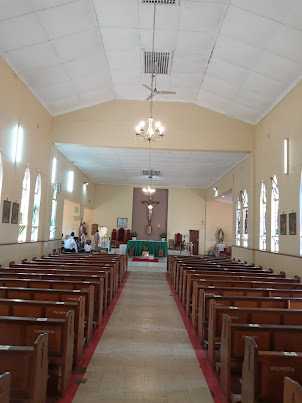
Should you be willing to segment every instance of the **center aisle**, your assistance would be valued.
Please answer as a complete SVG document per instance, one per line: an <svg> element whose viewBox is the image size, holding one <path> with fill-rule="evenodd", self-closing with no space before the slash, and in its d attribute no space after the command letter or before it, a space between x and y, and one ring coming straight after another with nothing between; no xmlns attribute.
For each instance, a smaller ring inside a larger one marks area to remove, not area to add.
<svg viewBox="0 0 302 403"><path fill-rule="evenodd" d="M163 272L132 271L125 286L97 347L85 374L86 383L80 385L73 402L77 403L96 402L167 402L171 403L180 402L198 402L209 403L213 401L186 330ZM138 266L129 269L139 270Z"/></svg>

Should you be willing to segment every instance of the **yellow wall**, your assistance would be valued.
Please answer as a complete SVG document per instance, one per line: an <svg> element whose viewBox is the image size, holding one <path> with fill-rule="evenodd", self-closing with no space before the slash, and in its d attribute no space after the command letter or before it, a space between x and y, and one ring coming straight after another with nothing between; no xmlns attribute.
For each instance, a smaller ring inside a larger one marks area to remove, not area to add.
<svg viewBox="0 0 302 403"><path fill-rule="evenodd" d="M182 188L169 188L168 209L168 230L167 239L174 239L174 235L178 233L185 234L189 234L189 230L199 230L199 253L204 253L205 231L205 205L204 190L200 189Z"/></svg>
<svg viewBox="0 0 302 403"><path fill-rule="evenodd" d="M92 206L94 202L94 184L53 146L51 140L51 130L52 118L44 108L5 62L0 57L0 83L1 93L6 95L0 97L0 145L3 168L3 182L1 194L1 215L3 207L3 200L20 203L22 182L26 167L29 166L30 172L30 192L27 235L27 243L18 244L18 225L0 222L0 264L5 265L11 260L19 261L23 258L29 258L51 252L55 248L59 248L61 244L61 234L64 198L68 198L84 205ZM56 240L50 241L49 236L52 191L53 186L50 182L51 169L53 156L56 156L58 160L56 181L62 182L62 193L58 194L57 222ZM42 192L41 198L38 242L30 242L31 234L31 225L34 189L36 178L40 171L42 181ZM21 162L16 164L12 159L13 134L18 125L23 128L24 136ZM74 191L71 193L67 192L67 172L72 168L75 173ZM88 189L83 193L83 181L89 181Z"/></svg>
<svg viewBox="0 0 302 403"><path fill-rule="evenodd" d="M153 115L155 119L161 121L166 128L164 141L156 144L156 148L173 150L236 151L253 151L253 126L235 119L228 117L194 104L165 102L155 102ZM146 143L142 143L135 138L135 128L140 121L145 120L149 115L149 103L141 101L115 100L58 116L53 117L52 138L53 143L63 143L82 144L101 147L146 148Z"/></svg>
<svg viewBox="0 0 302 403"><path fill-rule="evenodd" d="M208 200L206 206L206 235L205 250L208 251L213 248L217 241L217 232L219 228L222 228L224 235L224 242L227 247L232 245L233 229L233 205L213 200Z"/></svg>

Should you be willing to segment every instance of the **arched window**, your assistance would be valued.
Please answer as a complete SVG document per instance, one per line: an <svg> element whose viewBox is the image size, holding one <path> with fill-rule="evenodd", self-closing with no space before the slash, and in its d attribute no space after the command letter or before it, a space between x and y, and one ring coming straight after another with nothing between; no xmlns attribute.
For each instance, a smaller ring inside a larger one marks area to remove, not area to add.
<svg viewBox="0 0 302 403"><path fill-rule="evenodd" d="M279 192L277 180L276 176L275 175L272 181L272 198L271 219L271 251L274 252L279 252Z"/></svg>
<svg viewBox="0 0 302 403"><path fill-rule="evenodd" d="M242 195L243 211L243 235L242 237L243 241L243 245L244 247L248 247L248 196L246 190L245 190Z"/></svg>
<svg viewBox="0 0 302 403"><path fill-rule="evenodd" d="M29 168L26 168L22 184L22 190L20 208L20 218L19 225L18 242L25 242L26 240L26 236L28 220L29 197L30 193L30 173Z"/></svg>
<svg viewBox="0 0 302 403"><path fill-rule="evenodd" d="M266 250L266 188L264 183L263 181L261 186L260 201L260 230L259 249L262 250Z"/></svg>
<svg viewBox="0 0 302 403"><path fill-rule="evenodd" d="M240 229L241 211L241 200L240 195L239 193L237 204L236 221L236 246L240 246Z"/></svg>
<svg viewBox="0 0 302 403"><path fill-rule="evenodd" d="M39 217L40 208L41 192L41 176L39 173L36 180L34 195L33 215L32 216L32 226L31 241L37 241L38 237Z"/></svg>
<svg viewBox="0 0 302 403"><path fill-rule="evenodd" d="M54 186L53 190L52 199L51 217L50 234L50 239L54 239L55 235L56 228L55 225L56 219L57 201L57 182Z"/></svg>

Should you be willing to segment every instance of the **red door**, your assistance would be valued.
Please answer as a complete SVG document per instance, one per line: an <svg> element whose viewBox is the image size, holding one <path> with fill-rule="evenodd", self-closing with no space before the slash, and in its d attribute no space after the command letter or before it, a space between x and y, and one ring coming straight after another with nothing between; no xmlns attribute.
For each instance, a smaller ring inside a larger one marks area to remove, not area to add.
<svg viewBox="0 0 302 403"><path fill-rule="evenodd" d="M190 242L192 242L193 246L193 255L198 255L199 247L199 231L197 230L190 230Z"/></svg>

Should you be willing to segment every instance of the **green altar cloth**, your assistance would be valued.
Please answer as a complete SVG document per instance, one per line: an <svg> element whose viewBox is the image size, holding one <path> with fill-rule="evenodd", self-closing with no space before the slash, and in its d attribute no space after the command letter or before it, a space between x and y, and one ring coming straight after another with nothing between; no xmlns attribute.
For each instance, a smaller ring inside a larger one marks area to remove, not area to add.
<svg viewBox="0 0 302 403"><path fill-rule="evenodd" d="M134 256L141 256L142 254L142 247L144 246L148 246L148 250L149 254L153 255L158 258L158 251L159 249L163 249L164 253L164 257L167 257L168 250L166 241L160 241L134 240L129 240L127 246L127 253L128 255L129 251L130 248L134 248Z"/></svg>

